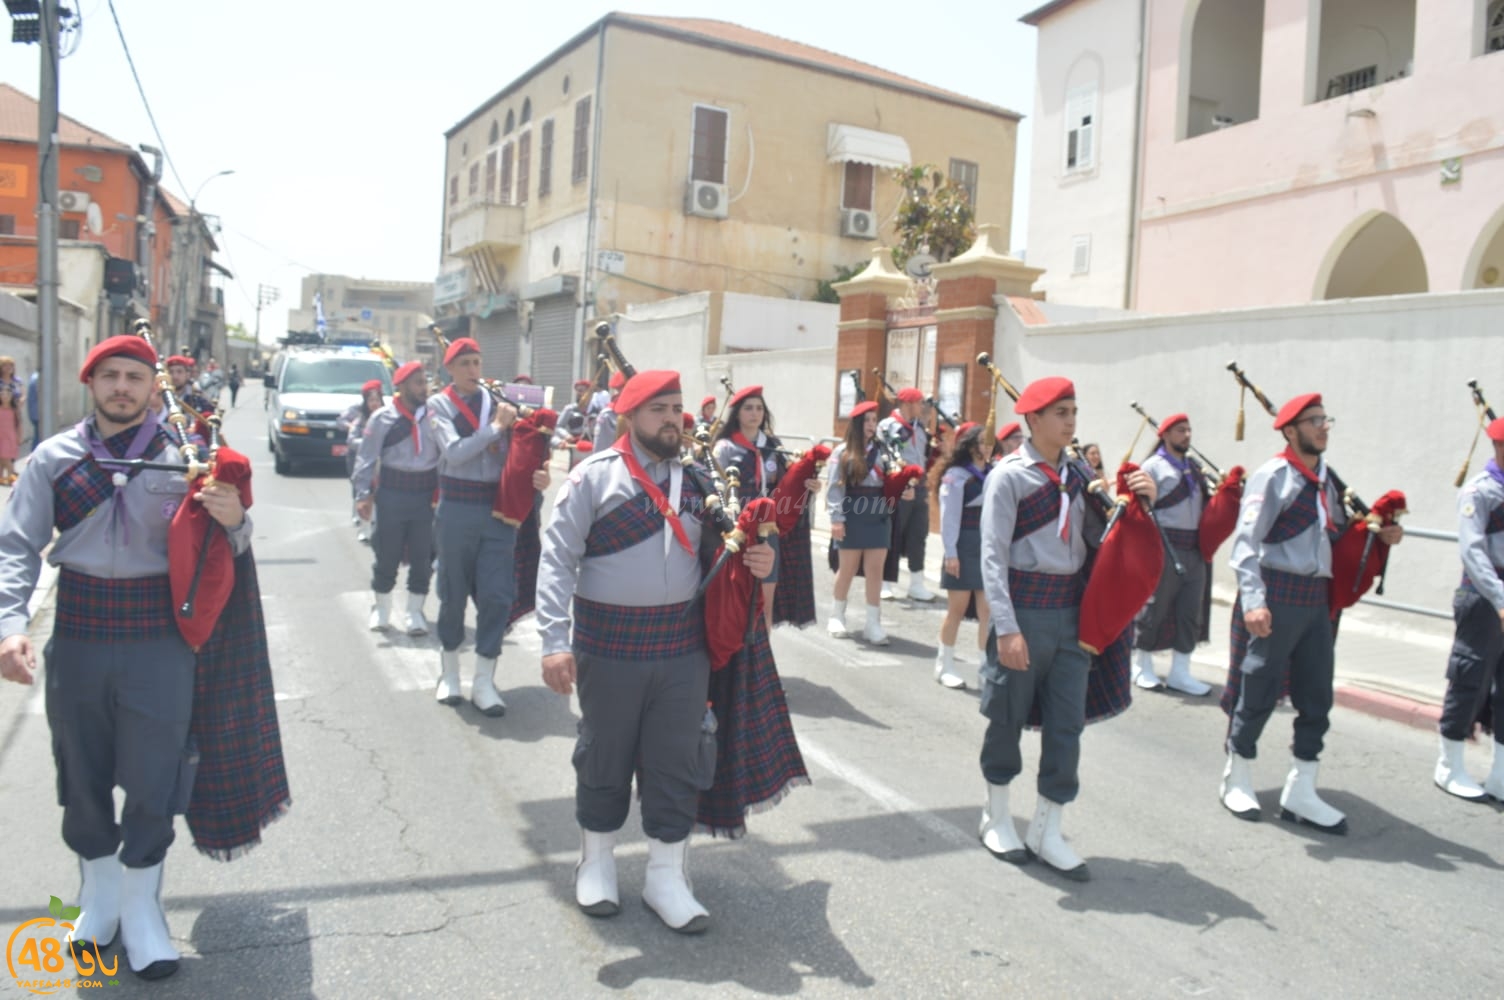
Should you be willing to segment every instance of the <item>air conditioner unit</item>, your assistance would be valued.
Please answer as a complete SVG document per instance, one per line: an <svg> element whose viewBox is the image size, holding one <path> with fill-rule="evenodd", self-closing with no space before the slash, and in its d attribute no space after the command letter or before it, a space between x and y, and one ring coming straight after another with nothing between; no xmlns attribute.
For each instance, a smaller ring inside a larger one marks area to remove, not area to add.
<svg viewBox="0 0 1504 1000"><path fill-rule="evenodd" d="M877 221L873 212L859 209L844 209L842 213L841 233L843 237L866 239L875 239L877 235Z"/></svg>
<svg viewBox="0 0 1504 1000"><path fill-rule="evenodd" d="M60 191L58 203L59 211L65 213L85 213L90 203L90 197L87 192L79 191Z"/></svg>
<svg viewBox="0 0 1504 1000"><path fill-rule="evenodd" d="M715 219L728 218L728 200L726 185L705 181L691 181L687 192L685 212L689 215Z"/></svg>

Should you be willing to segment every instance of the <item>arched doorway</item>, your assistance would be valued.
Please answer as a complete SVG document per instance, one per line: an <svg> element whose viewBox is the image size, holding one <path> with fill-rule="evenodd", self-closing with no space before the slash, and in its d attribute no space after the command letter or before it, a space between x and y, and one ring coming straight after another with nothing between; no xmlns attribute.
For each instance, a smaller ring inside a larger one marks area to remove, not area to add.
<svg viewBox="0 0 1504 1000"><path fill-rule="evenodd" d="M1374 211L1355 219L1334 242L1328 253L1316 286L1316 299L1334 299L1422 293L1429 290L1425 261L1420 246L1406 226L1391 214Z"/></svg>
<svg viewBox="0 0 1504 1000"><path fill-rule="evenodd" d="M1468 266L1463 278L1463 288L1504 288L1504 208L1500 208L1481 230L1479 238L1468 260Z"/></svg>

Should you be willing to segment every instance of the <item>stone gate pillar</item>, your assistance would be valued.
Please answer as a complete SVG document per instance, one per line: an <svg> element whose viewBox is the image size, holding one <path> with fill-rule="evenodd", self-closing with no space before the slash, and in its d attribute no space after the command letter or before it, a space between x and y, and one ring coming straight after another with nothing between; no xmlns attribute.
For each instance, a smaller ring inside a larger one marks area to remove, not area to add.
<svg viewBox="0 0 1504 1000"><path fill-rule="evenodd" d="M912 293L912 282L894 267L891 249L877 246L873 251L871 264L850 280L832 285L840 297L840 315L836 354L836 371L832 376L836 381L835 400L840 401L842 373L855 369L866 385L867 375L874 367L881 368L885 366L887 316L892 302ZM846 430L846 413L833 413L833 434L840 437Z"/></svg>

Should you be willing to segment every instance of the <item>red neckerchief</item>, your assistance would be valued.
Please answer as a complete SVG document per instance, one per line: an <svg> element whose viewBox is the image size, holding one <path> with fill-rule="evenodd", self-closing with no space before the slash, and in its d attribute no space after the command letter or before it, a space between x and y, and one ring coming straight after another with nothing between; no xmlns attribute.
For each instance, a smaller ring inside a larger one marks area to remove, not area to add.
<svg viewBox="0 0 1504 1000"><path fill-rule="evenodd" d="M1332 523L1324 475L1320 476L1308 466L1294 450L1288 444L1281 456L1308 481L1318 486L1318 494L1323 520L1322 529L1329 529Z"/></svg>
<svg viewBox="0 0 1504 1000"><path fill-rule="evenodd" d="M1062 539L1069 542L1070 519L1069 508L1071 500L1067 487L1060 474L1053 466L1041 461L1033 464L1059 489L1061 500L1061 512L1059 518L1059 534ZM1067 465L1067 476L1070 469Z"/></svg>
<svg viewBox="0 0 1504 1000"><path fill-rule="evenodd" d="M755 474L758 490L758 496L765 495L764 479L765 475L762 458L760 450L745 437L739 429L731 435L732 441L736 444L752 453L755 460Z"/></svg>
<svg viewBox="0 0 1504 1000"><path fill-rule="evenodd" d="M475 431L480 430L480 422L478 416L467 404L451 383L445 389L445 393L455 405L458 411L466 417Z"/></svg>
<svg viewBox="0 0 1504 1000"><path fill-rule="evenodd" d="M621 455L632 478L644 491L659 512L663 515L679 544L691 555L695 554L677 511L671 508L665 495L647 475L632 450L629 434L617 440L612 447Z"/></svg>
<svg viewBox="0 0 1504 1000"><path fill-rule="evenodd" d="M415 455L421 454L422 444L417 415L408 409L401 396L394 396L393 403L396 410L411 423Z"/></svg>
<svg viewBox="0 0 1504 1000"><path fill-rule="evenodd" d="M912 433L913 425L902 417L896 409L889 414L890 418L898 423Z"/></svg>

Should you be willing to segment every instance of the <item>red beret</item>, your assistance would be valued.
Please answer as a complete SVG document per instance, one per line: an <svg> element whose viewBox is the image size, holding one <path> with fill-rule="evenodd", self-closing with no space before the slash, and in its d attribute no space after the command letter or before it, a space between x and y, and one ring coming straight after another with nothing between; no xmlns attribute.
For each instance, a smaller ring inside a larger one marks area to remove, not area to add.
<svg viewBox="0 0 1504 1000"><path fill-rule="evenodd" d="M592 384L591 380L583 379L574 380L573 388L578 389L589 388Z"/></svg>
<svg viewBox="0 0 1504 1000"><path fill-rule="evenodd" d="M1504 440L1504 418L1500 418L1492 421L1487 425L1485 431L1490 440L1498 442Z"/></svg>
<svg viewBox="0 0 1504 1000"><path fill-rule="evenodd" d="M1303 411L1309 408L1322 405L1322 396L1318 393L1307 393L1293 398L1289 401L1279 410L1273 426L1275 430L1280 430L1295 421Z"/></svg>
<svg viewBox="0 0 1504 1000"><path fill-rule="evenodd" d="M1183 422L1189 422L1189 418L1187 414L1183 413L1177 413L1169 416L1162 420L1157 429L1157 435L1162 437L1177 424Z"/></svg>
<svg viewBox="0 0 1504 1000"><path fill-rule="evenodd" d="M1026 387L1015 404L1014 412L1020 414L1036 413L1061 400L1075 398L1075 390L1072 381L1062 377L1047 377L1031 383Z"/></svg>
<svg viewBox="0 0 1504 1000"><path fill-rule="evenodd" d="M525 384L532 385L533 381L529 374L517 374L513 380L513 384Z"/></svg>
<svg viewBox="0 0 1504 1000"><path fill-rule="evenodd" d="M165 367L181 366L191 368L195 366L194 359L180 355L172 355L167 358L164 364Z"/></svg>
<svg viewBox="0 0 1504 1000"><path fill-rule="evenodd" d="M480 348L476 341L466 336L452 341L443 359L443 364L448 365L460 357L471 353L480 354Z"/></svg>
<svg viewBox="0 0 1504 1000"><path fill-rule="evenodd" d="M682 414L685 431L686 430L693 430L695 426L695 418L693 414L687 411Z"/></svg>
<svg viewBox="0 0 1504 1000"><path fill-rule="evenodd" d="M922 402L924 397L919 389L912 387L906 387L899 390L896 397L897 401L901 403Z"/></svg>
<svg viewBox="0 0 1504 1000"><path fill-rule="evenodd" d="M1022 429L1018 422L1012 422L1005 425L996 432L996 440L1000 443L1008 437L1016 433L1020 433Z"/></svg>
<svg viewBox="0 0 1504 1000"><path fill-rule="evenodd" d="M108 338L97 345L89 352L80 371L80 382L87 382L92 374L95 367L102 361L111 357L127 357L154 369L158 360L156 352L143 337L132 335L119 335Z"/></svg>
<svg viewBox="0 0 1504 1000"><path fill-rule="evenodd" d="M854 419L861 417L870 412L876 411L877 407L877 402L869 400L856 404L848 415L848 419Z"/></svg>
<svg viewBox="0 0 1504 1000"><path fill-rule="evenodd" d="M619 389L625 386L627 379L625 375L620 371L616 371L610 377L608 385L612 389Z"/></svg>
<svg viewBox="0 0 1504 1000"><path fill-rule="evenodd" d="M978 426L975 422L963 422L956 430L956 434L957 438L965 434L969 430Z"/></svg>
<svg viewBox="0 0 1504 1000"><path fill-rule="evenodd" d="M763 393L763 386L759 385L749 385L736 392L730 399L729 404L730 409L734 409L747 399L754 396L758 397L762 397Z"/></svg>
<svg viewBox="0 0 1504 1000"><path fill-rule="evenodd" d="M700 409L703 410L705 406L712 404L716 402L716 397L713 395L707 395L702 400L700 404Z"/></svg>
<svg viewBox="0 0 1504 1000"><path fill-rule="evenodd" d="M671 370L650 370L638 372L629 379L612 408L619 414L628 413L655 398L664 395L682 392L679 372Z"/></svg>
<svg viewBox="0 0 1504 1000"><path fill-rule="evenodd" d="M421 374L423 371L423 365L421 361L413 360L406 363L400 367L393 373L392 380L394 387L399 386L409 378L416 374Z"/></svg>
<svg viewBox="0 0 1504 1000"><path fill-rule="evenodd" d="M362 384L361 391L361 395L364 396L372 390L382 391L384 388L383 382L379 379L371 379Z"/></svg>

